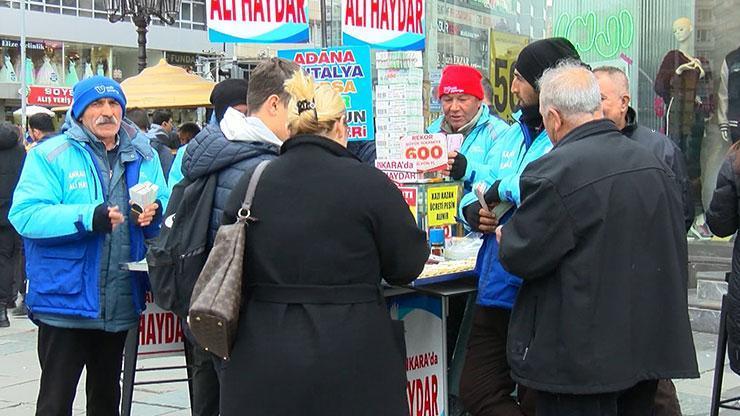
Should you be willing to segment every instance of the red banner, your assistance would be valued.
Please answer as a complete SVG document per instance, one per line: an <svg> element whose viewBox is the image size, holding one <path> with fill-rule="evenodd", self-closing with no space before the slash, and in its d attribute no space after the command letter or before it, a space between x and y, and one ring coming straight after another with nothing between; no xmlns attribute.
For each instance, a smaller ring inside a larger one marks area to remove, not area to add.
<svg viewBox="0 0 740 416"><path fill-rule="evenodd" d="M36 105L53 107L62 106L70 106L72 102L72 88L66 87L56 87L34 86L29 86L28 105Z"/></svg>

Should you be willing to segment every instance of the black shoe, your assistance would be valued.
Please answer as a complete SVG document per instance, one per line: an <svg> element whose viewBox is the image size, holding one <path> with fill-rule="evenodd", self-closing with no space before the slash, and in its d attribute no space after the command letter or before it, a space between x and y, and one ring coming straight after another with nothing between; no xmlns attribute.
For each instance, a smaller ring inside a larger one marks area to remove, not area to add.
<svg viewBox="0 0 740 416"><path fill-rule="evenodd" d="M28 310L26 305L24 301L20 301L17 306L11 310L11 315L15 317L27 317L28 315Z"/></svg>
<svg viewBox="0 0 740 416"><path fill-rule="evenodd" d="M6 327L10 327L10 322L7 315L7 310L5 306L1 306L3 307L0 307L0 328Z"/></svg>

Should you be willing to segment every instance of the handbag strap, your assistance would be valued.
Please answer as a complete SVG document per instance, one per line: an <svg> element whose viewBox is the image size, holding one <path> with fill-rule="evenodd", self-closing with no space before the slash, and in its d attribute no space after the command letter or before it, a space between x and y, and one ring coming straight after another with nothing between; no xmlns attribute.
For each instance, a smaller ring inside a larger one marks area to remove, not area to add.
<svg viewBox="0 0 740 416"><path fill-rule="evenodd" d="M241 207L237 214L237 219L241 221L245 221L249 219L252 219L250 210L259 180L265 168L270 162L270 160L264 160L258 164L250 179L245 197Z"/></svg>

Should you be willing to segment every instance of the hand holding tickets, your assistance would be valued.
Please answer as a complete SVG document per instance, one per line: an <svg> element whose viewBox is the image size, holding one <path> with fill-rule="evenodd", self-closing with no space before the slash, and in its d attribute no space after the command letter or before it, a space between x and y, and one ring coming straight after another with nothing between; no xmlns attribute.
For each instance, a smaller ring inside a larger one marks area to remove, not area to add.
<svg viewBox="0 0 740 416"><path fill-rule="evenodd" d="M143 227L150 225L154 217L159 206L155 203L158 189L158 186L149 182L146 182L135 185L129 189L129 193L131 200L131 215L138 225Z"/></svg>

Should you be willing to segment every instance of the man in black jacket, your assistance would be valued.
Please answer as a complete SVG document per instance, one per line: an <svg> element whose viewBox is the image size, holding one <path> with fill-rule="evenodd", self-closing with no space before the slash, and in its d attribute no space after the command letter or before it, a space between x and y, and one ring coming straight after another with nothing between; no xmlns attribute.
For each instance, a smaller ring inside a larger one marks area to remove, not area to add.
<svg viewBox="0 0 740 416"><path fill-rule="evenodd" d="M601 93L602 108L605 118L612 120L623 134L648 148L655 156L669 167L680 190L683 206L685 229L689 230L694 220L694 206L689 194L690 190L689 182L686 170L684 156L679 147L665 135L637 124L636 113L630 105L629 82L626 75L621 69L610 66L603 66L593 70L598 80Z"/></svg>
<svg viewBox="0 0 740 416"><path fill-rule="evenodd" d="M21 244L19 236L8 220L8 214L12 199L13 192L18 182L21 169L25 156L25 152L20 140L20 132L17 127L7 122L0 122L0 129L0 327L8 327L10 323L7 316L7 305L14 303L16 294L14 288L14 278L20 266L18 259L21 251Z"/></svg>
<svg viewBox="0 0 740 416"><path fill-rule="evenodd" d="M592 72L578 64L566 63L546 72L540 80L540 109L548 135L554 145L552 151L527 166L521 177L522 202L514 218L497 231L502 266L524 280L512 313L507 348L514 380L538 391L537 415L652 415L658 379L699 377L688 315L687 294L687 251L680 197L670 170L643 146L624 138L612 121L603 119L598 83Z"/></svg>

